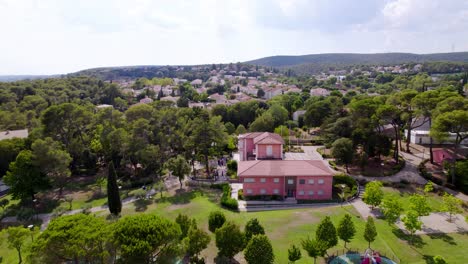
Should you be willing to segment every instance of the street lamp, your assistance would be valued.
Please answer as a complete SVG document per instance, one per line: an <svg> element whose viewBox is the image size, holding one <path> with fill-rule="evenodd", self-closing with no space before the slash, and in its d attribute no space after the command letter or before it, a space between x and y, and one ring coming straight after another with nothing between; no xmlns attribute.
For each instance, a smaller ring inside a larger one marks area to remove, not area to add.
<svg viewBox="0 0 468 264"><path fill-rule="evenodd" d="M28 225L28 229L30 230L31 238L31 242L33 242L34 230L33 231L34 225L30 224L32 225Z"/></svg>

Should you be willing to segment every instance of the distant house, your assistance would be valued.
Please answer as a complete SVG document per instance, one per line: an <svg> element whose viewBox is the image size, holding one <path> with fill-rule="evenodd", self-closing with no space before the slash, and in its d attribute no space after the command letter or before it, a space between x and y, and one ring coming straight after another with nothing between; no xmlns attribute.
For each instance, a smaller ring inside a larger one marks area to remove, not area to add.
<svg viewBox="0 0 468 264"><path fill-rule="evenodd" d="M160 101L169 101L174 103L178 103L177 102L180 97L177 97L167 96L162 98L161 97Z"/></svg>
<svg viewBox="0 0 468 264"><path fill-rule="evenodd" d="M0 140L10 139L15 138L27 138L28 136L28 130L26 129L22 129L24 130L13 130L1 131L0 134Z"/></svg>
<svg viewBox="0 0 468 264"><path fill-rule="evenodd" d="M228 100L227 100L225 96L217 93L210 95L208 98L215 101L217 105L218 104L226 104Z"/></svg>
<svg viewBox="0 0 468 264"><path fill-rule="evenodd" d="M142 99L139 101L139 102L143 104L148 104L153 102L153 99L149 98L150 97L146 97Z"/></svg>
<svg viewBox="0 0 468 264"><path fill-rule="evenodd" d="M302 93L302 89L296 88L291 88L285 92L286 94L291 93Z"/></svg>
<svg viewBox="0 0 468 264"><path fill-rule="evenodd" d="M278 95L281 95L283 92L283 90L279 88L266 88L265 90L264 88L265 96L264 94L263 98L268 100Z"/></svg>
<svg viewBox="0 0 468 264"><path fill-rule="evenodd" d="M466 152L466 150L467 149L456 151L460 153L456 153L453 149L449 148L443 148L445 149L439 148L434 148L433 150L433 154L434 162L442 166L444 161L451 162L455 160L464 159L465 157L461 153L462 152Z"/></svg>
<svg viewBox="0 0 468 264"><path fill-rule="evenodd" d="M239 149L240 159L237 172L240 182L243 183L244 196L278 195L282 198L293 198L299 200L328 200L332 198L333 173L328 166L323 160L282 160L282 153L284 141L278 134L266 132L254 132L245 134L239 135L238 147Z"/></svg>
<svg viewBox="0 0 468 264"><path fill-rule="evenodd" d="M293 119L294 121L298 121L301 116L305 115L306 111L304 110L297 110L299 111L295 111L293 114Z"/></svg>
<svg viewBox="0 0 468 264"><path fill-rule="evenodd" d="M329 90L322 88L318 88L314 89L311 89L310 92L311 96L325 96L325 97L330 95L331 92Z"/></svg>
<svg viewBox="0 0 468 264"><path fill-rule="evenodd" d="M113 108L113 106L108 104L100 104L102 105L97 105L96 108L98 109Z"/></svg>
<svg viewBox="0 0 468 264"><path fill-rule="evenodd" d="M414 144L430 144L430 130L431 126L430 126L428 121L423 118L418 118L420 119L415 119L412 126L417 128L412 129L411 131L410 138L410 142ZM449 133L449 138L444 142L437 142L433 139L433 143L448 144L453 144L456 138L456 134L454 133ZM467 145L468 143L468 139L466 139L461 142L461 144ZM405 130L405 135L407 135L407 130Z"/></svg>
<svg viewBox="0 0 468 264"><path fill-rule="evenodd" d="M192 86L197 87L197 88L201 86L203 82L201 79L196 79L192 81L191 84Z"/></svg>

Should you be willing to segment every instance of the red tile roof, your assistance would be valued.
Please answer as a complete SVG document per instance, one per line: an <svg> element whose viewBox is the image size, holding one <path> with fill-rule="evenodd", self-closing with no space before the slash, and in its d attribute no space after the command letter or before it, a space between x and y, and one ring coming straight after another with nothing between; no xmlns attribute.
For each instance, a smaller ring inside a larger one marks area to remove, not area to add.
<svg viewBox="0 0 468 264"><path fill-rule="evenodd" d="M284 142L283 138L279 135L274 133L266 132L251 132L253 133L248 133L240 135L239 138L253 138L253 143L256 144L284 144Z"/></svg>
<svg viewBox="0 0 468 264"><path fill-rule="evenodd" d="M333 176L333 173L325 163L324 161L320 160L256 160L252 161L240 161L238 167L238 176L259 176L263 177L268 176Z"/></svg>

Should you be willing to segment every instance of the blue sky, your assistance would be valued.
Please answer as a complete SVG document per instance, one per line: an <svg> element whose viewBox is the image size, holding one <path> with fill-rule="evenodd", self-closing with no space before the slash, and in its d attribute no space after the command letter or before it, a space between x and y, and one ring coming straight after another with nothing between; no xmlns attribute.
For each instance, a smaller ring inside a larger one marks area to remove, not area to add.
<svg viewBox="0 0 468 264"><path fill-rule="evenodd" d="M459 51L468 51L468 0L460 0L290 0L86 0L0 0L0 75L13 74L44 74L67 73L93 67L132 65L206 64L244 61L272 55L296 55L337 52L375 53L380 52L404 52L425 53Z"/></svg>

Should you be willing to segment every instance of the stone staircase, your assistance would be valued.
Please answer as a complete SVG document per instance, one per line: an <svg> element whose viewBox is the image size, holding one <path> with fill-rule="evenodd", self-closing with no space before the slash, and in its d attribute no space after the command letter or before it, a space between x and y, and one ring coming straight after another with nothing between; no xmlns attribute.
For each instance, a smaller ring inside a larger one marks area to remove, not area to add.
<svg viewBox="0 0 468 264"><path fill-rule="evenodd" d="M362 199L364 194L365 188L364 186L360 185L359 186L359 193L358 198L361 198Z"/></svg>

